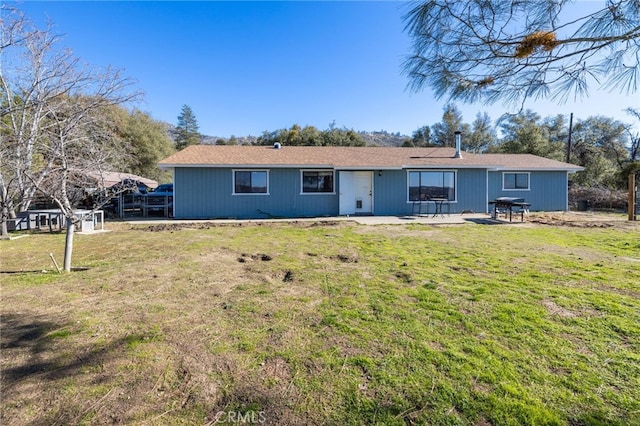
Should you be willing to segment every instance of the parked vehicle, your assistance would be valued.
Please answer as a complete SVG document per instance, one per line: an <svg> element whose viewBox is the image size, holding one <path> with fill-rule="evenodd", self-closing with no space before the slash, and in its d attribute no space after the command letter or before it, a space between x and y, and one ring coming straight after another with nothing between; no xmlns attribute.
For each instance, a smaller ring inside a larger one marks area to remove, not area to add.
<svg viewBox="0 0 640 426"><path fill-rule="evenodd" d="M144 203L146 215L159 215L171 217L173 212L173 183L160 184L155 190L144 195Z"/></svg>
<svg viewBox="0 0 640 426"><path fill-rule="evenodd" d="M152 189L142 182L130 179L124 179L124 180L101 192L93 195L95 203L104 203L101 208L109 218L118 217L126 211L135 210L135 206L141 202L141 198L151 191Z"/></svg>
<svg viewBox="0 0 640 426"><path fill-rule="evenodd" d="M148 194L152 195L173 195L173 183L165 183L167 184L162 184L157 187L157 188Z"/></svg>

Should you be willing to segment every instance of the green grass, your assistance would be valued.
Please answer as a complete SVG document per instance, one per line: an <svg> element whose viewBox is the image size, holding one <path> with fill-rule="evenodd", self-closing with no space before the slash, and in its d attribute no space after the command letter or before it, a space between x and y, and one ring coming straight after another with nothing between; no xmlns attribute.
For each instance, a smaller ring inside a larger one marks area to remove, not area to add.
<svg viewBox="0 0 640 426"><path fill-rule="evenodd" d="M111 233L77 237L74 264L91 269L65 275L36 273L2 274L3 358L2 423L103 423L113 421L144 424L207 423L216 419L233 420L232 413L263 418L270 424L581 425L640 424L640 230L636 228L582 228L467 225L435 227L417 225L387 226L293 224L206 227L150 231L146 228L110 223ZM38 235L1 243L3 271L51 269L49 251L61 260L65 235ZM58 396L60 387L70 390Z"/></svg>

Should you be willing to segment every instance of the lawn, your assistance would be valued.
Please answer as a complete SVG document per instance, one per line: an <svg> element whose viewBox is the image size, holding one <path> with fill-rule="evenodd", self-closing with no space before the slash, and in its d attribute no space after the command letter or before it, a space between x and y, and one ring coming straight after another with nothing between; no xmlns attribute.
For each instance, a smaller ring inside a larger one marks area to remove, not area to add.
<svg viewBox="0 0 640 426"><path fill-rule="evenodd" d="M113 232L76 236L74 265L87 268L68 274L55 274L49 253L62 260L64 234L39 234L1 243L2 389L1 424L176 424L493 425L640 425L640 227L584 228L535 224L492 226L472 223L452 226L402 225L363 226L347 222L296 222L274 224L213 225L154 225L106 224Z"/></svg>

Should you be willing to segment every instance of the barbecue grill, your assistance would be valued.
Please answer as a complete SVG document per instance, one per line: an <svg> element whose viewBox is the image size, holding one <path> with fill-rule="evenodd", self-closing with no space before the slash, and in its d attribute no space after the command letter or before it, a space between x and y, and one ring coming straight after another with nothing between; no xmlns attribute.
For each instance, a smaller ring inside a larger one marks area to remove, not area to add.
<svg viewBox="0 0 640 426"><path fill-rule="evenodd" d="M512 220L512 215L515 209L515 213L520 213L522 223L524 220L524 214L529 212L530 203L525 202L524 198L512 197L499 197L494 200L488 203L494 205L493 218L497 218L499 213L508 213L510 223Z"/></svg>

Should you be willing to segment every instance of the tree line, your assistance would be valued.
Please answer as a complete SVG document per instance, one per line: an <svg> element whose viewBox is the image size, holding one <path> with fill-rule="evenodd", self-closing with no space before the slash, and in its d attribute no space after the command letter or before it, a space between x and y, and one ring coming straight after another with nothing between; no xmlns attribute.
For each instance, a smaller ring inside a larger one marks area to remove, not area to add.
<svg viewBox="0 0 640 426"><path fill-rule="evenodd" d="M265 131L257 138L256 145L272 145L276 143L280 143L287 146L366 146L366 142L361 134L352 129L337 128L333 121L326 130L318 130L315 126L308 126L302 127L296 123L289 128L285 128L273 131Z"/></svg>
<svg viewBox="0 0 640 426"><path fill-rule="evenodd" d="M626 189L627 176L634 171L640 169L640 133L634 132L632 126L609 117L599 116L577 119L571 123L571 143L569 147L570 117L561 114L544 117L530 110L504 115L494 124L488 114L478 114L471 124L464 122L461 112L454 104L449 104L444 107L442 121L429 126L425 125L419 128L402 145L407 147L455 146L455 131L461 131L461 146L464 151L475 153L527 153L583 166L585 170L572 176L572 182L582 186L598 186L613 189ZM630 108L626 111L635 119L640 120L640 112Z"/></svg>

